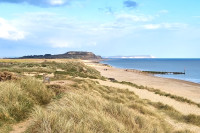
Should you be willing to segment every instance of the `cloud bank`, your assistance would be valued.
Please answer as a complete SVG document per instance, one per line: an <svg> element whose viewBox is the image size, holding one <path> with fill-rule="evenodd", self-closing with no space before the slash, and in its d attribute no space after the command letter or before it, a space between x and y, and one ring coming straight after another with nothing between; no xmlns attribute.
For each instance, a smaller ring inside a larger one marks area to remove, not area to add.
<svg viewBox="0 0 200 133"><path fill-rule="evenodd" d="M134 1L130 0L126 0L125 2L124 0L124 6L128 8L134 8L138 6L138 3Z"/></svg>
<svg viewBox="0 0 200 133"><path fill-rule="evenodd" d="M156 23L152 20L156 19L155 15L151 16L152 15L139 14L121 13L113 15L113 20L99 23L100 22L81 21L75 18L69 17L54 13L48 12L31 12L25 13L20 15L16 18L12 20L0 19L0 39L7 40L20 40L24 41L29 44L46 47L55 48L72 48L97 47L101 47L98 45L104 45L104 43L120 38L125 38L130 35L142 35L146 30L150 31L151 30L157 31L178 30L182 29L188 25L186 25L179 23Z"/></svg>
<svg viewBox="0 0 200 133"><path fill-rule="evenodd" d="M25 38L25 34L24 32L19 30L10 24L9 23L9 22L2 18L0 18L0 38L8 40L21 40Z"/></svg>
<svg viewBox="0 0 200 133"><path fill-rule="evenodd" d="M61 6L69 4L69 2L73 1L71 0L0 0L0 3L17 3L15 4L26 3L32 5L43 7L48 7Z"/></svg>

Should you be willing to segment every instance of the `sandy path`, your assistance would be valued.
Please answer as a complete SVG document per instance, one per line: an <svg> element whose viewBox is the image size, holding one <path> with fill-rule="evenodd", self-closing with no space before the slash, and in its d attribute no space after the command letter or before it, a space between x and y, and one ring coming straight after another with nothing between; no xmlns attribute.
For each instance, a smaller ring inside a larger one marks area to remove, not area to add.
<svg viewBox="0 0 200 133"><path fill-rule="evenodd" d="M191 114L193 114L200 115L200 108L198 108L198 107L194 105L190 105L190 104L177 101L168 97L162 96L159 95L152 92L146 91L148 90L139 89L126 85L121 84L117 83L109 82L111 81L106 81L98 80L98 82L102 85L113 87L119 88L122 89L130 89L128 90L132 91L142 99L147 99L153 102L160 102L168 105L173 107L178 111L186 115Z"/></svg>
<svg viewBox="0 0 200 133"><path fill-rule="evenodd" d="M29 120L26 120L17 124L13 126L13 130L9 133L22 133L26 131L28 126L30 125L31 121L31 119L27 119Z"/></svg>
<svg viewBox="0 0 200 133"><path fill-rule="evenodd" d="M110 67L105 66L100 64L88 62L85 62L86 65L94 67L96 69L101 72L102 76L104 76L110 78L114 78L119 81L125 81L134 83L138 85L141 85L156 88L154 89L159 89L161 90L175 95L184 97L189 99L195 102L200 103L200 84L197 84L189 82L178 80L163 78L156 77L148 74L145 74L137 72L128 72L123 69L121 69ZM109 69L107 71L103 70L105 69Z"/></svg>

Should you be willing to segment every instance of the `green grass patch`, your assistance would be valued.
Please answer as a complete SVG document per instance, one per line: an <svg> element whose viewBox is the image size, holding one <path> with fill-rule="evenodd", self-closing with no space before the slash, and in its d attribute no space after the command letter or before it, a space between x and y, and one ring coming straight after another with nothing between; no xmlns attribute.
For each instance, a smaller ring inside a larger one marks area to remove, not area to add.
<svg viewBox="0 0 200 133"><path fill-rule="evenodd" d="M54 61L52 62L48 62L46 61L42 63L25 63L21 62L11 63L6 63L0 62L0 71L4 71L13 72L21 74L25 73L23 72L30 73L36 73L36 77L40 78L42 77L37 76L37 74L42 73L44 73L49 74L54 73L54 75L59 75L59 76L63 75L67 75L75 77L79 77L96 79L100 79L105 80L105 78L100 75L100 72L91 67L86 66L84 63L77 61L67 61L63 63L59 63ZM58 76L54 78L55 80L56 78L57 80ZM61 71L58 70L60 69Z"/></svg>

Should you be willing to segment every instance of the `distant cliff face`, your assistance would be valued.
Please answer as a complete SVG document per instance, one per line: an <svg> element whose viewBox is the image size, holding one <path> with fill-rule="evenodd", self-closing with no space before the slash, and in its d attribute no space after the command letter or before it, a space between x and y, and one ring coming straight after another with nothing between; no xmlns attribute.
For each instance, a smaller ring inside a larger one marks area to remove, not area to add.
<svg viewBox="0 0 200 133"><path fill-rule="evenodd" d="M59 59L63 58L70 59L82 59L86 60L95 59L102 59L101 56L98 56L91 52L74 51L73 51L69 51L71 52L68 52L64 54L54 55L48 54L42 55L38 55L26 56L20 57L23 59L31 58L38 59L43 59L41 58L50 59L54 59L58 58Z"/></svg>
<svg viewBox="0 0 200 133"><path fill-rule="evenodd" d="M81 52L77 51L79 52L75 51L71 51L64 54L56 55L53 56L56 58L62 58L77 59L87 59L85 60L92 59L101 59L101 57L100 56L96 56L94 53L90 52Z"/></svg>

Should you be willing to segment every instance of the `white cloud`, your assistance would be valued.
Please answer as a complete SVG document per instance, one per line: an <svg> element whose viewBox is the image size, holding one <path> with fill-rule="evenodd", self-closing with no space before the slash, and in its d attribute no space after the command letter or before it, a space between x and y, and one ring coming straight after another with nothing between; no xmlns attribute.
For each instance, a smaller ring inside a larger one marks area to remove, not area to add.
<svg viewBox="0 0 200 133"><path fill-rule="evenodd" d="M66 2L62 0L51 0L50 3L50 4L54 6L57 5L62 5Z"/></svg>
<svg viewBox="0 0 200 133"><path fill-rule="evenodd" d="M73 47L73 43L69 41L65 40L62 40L57 38L55 39L50 39L48 43L52 46L50 47L59 48L64 48Z"/></svg>
<svg viewBox="0 0 200 133"><path fill-rule="evenodd" d="M91 46L96 46L97 44L97 42L93 41L92 42L88 42L88 44L86 45Z"/></svg>
<svg viewBox="0 0 200 133"><path fill-rule="evenodd" d="M27 13L20 15L18 15L18 18L12 21L17 25L17 26L24 30L29 32L28 41L29 41L37 45L38 43L44 45L56 48L79 48L84 46L88 46L92 47L97 45L99 40L103 39L108 38L114 34L111 34L114 29L110 29L106 28L97 23L95 23L84 21L80 21L75 19L71 17L64 16L53 13L47 12L34 12L36 13L30 12L32 13Z"/></svg>
<svg viewBox="0 0 200 133"><path fill-rule="evenodd" d="M25 32L19 30L8 22L8 21L2 18L0 18L0 38L6 39L9 40L21 40L25 38Z"/></svg>
<svg viewBox="0 0 200 133"><path fill-rule="evenodd" d="M183 23L164 23L162 24L164 28L171 29L171 30L182 29L186 28L188 25Z"/></svg>
<svg viewBox="0 0 200 133"><path fill-rule="evenodd" d="M112 20L103 23L83 21L78 20L72 17L59 15L54 13L46 12L34 12L30 13L20 14L17 18L10 21L15 24L15 29L16 33L24 33L17 30L17 28L29 33L28 39L27 36L25 41L35 45L43 45L48 47L59 48L74 48L89 47L93 47L99 45L105 45L101 42L107 42L110 40L116 40L114 39L125 37L133 33L138 33L143 31L144 29L149 30L166 29L171 30L184 28L185 24L175 23L165 23L151 24L150 20L154 19L154 17L142 15L135 16L130 14L122 14ZM119 18L132 19L129 21L119 21ZM21 39L24 38L24 34L22 35Z"/></svg>
<svg viewBox="0 0 200 133"><path fill-rule="evenodd" d="M126 21L141 22L147 22L152 20L154 18L151 16L139 15L125 14L120 14L116 15L116 18L120 21Z"/></svg>
<svg viewBox="0 0 200 133"><path fill-rule="evenodd" d="M194 18L200 18L200 16L191 16Z"/></svg>
<svg viewBox="0 0 200 133"><path fill-rule="evenodd" d="M142 26L146 29L157 29L161 28L161 25L159 24L149 24Z"/></svg>
<svg viewBox="0 0 200 133"><path fill-rule="evenodd" d="M44 7L51 7L62 6L67 5L72 1L74 0L0 0L0 4L1 2L4 3L2 2L13 3L20 4L25 3L37 6Z"/></svg>
<svg viewBox="0 0 200 133"><path fill-rule="evenodd" d="M183 29L187 27L187 24L179 23L163 23L159 24L148 24L141 26L145 29L153 30L158 29L162 29L160 28L164 29L173 30Z"/></svg>
<svg viewBox="0 0 200 133"><path fill-rule="evenodd" d="M167 10L160 10L159 13L164 14L169 13L169 11Z"/></svg>

